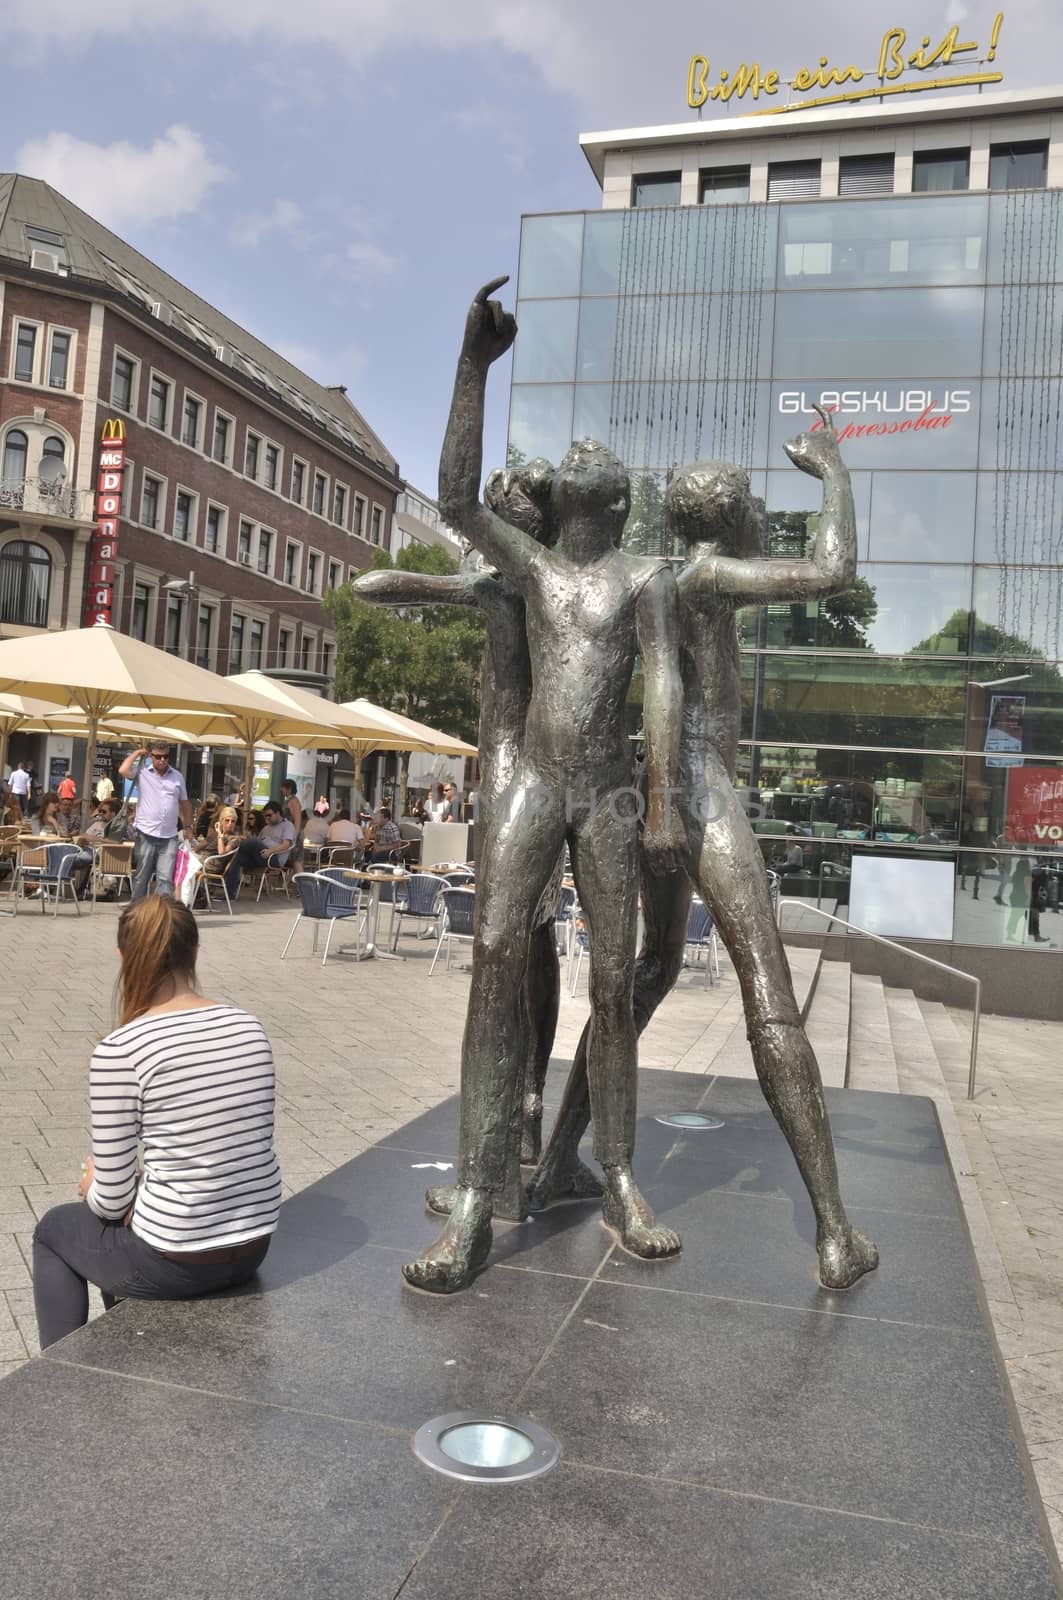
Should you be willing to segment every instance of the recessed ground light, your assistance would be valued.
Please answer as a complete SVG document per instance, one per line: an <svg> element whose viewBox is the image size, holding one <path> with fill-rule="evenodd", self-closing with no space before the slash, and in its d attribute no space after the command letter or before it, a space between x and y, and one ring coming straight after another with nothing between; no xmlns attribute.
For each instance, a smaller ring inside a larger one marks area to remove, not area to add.
<svg viewBox="0 0 1063 1600"><path fill-rule="evenodd" d="M556 1464L560 1453L557 1441L542 1427L526 1418L501 1416L465 1411L447 1414L433 1419L421 1427L414 1436L413 1449L419 1459L434 1470L465 1481L489 1483L514 1483L540 1476Z"/></svg>
<svg viewBox="0 0 1063 1600"><path fill-rule="evenodd" d="M708 1131L722 1128L725 1124L723 1119L700 1112L676 1112L656 1116L654 1120L664 1125L691 1131Z"/></svg>

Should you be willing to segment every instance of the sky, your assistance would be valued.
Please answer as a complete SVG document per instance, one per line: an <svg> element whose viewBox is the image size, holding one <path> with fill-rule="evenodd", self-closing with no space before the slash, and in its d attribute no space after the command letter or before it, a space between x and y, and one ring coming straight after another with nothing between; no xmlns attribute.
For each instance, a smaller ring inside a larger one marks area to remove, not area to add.
<svg viewBox="0 0 1063 1600"><path fill-rule="evenodd" d="M577 143L580 132L696 121L686 104L687 63L695 52L710 58L711 76L753 61L786 77L821 56L873 70L886 27L906 27L914 48L956 26L986 47L998 6L978 0L906 0L905 5L837 7L832 0L762 0L726 9L688 0L268 0L4 0L5 88L0 167L42 177L323 384L341 383L412 482L432 495L466 306L480 283L516 268L521 213L598 208L601 194ZM1023 0L1004 12L996 60L1008 87L1044 85L1063 46L1063 9L1056 0ZM494 371L489 389L485 467L504 460L509 381L508 362Z"/></svg>

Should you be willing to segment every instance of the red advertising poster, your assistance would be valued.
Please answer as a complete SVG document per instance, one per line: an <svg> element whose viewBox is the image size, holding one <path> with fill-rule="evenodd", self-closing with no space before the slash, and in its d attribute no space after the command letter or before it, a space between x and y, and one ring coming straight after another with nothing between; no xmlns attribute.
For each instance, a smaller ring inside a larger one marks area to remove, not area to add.
<svg viewBox="0 0 1063 1600"><path fill-rule="evenodd" d="M1063 767L1011 767L1007 777L1005 836L1010 843L1048 846L1063 843Z"/></svg>
<svg viewBox="0 0 1063 1600"><path fill-rule="evenodd" d="M96 522L90 551L88 581L83 618L84 626L90 626L98 622L112 623L115 565L118 543L118 520L121 511L125 458L125 426L121 419L106 419L101 434L96 505Z"/></svg>

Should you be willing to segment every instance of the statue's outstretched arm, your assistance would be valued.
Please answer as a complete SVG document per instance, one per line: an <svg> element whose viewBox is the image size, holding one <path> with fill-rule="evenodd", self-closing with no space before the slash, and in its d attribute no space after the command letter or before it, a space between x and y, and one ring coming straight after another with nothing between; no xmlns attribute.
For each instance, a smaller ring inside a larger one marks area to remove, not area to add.
<svg viewBox="0 0 1063 1600"><path fill-rule="evenodd" d="M650 579L639 596L636 621L644 675L643 711L648 795L644 837L645 848L656 854L678 856L686 842L676 801L678 790L680 738L682 718L683 692L678 662L679 617L678 595L674 574L665 566Z"/></svg>
<svg viewBox="0 0 1063 1600"><path fill-rule="evenodd" d="M785 450L798 469L822 480L824 487L823 509L811 557L797 560L719 558L696 563L697 573L691 568L689 580L697 591L703 582L718 595L730 597L738 604L756 604L811 598L845 592L855 580L858 554L855 510L848 468L843 464L830 415L817 405L823 428L801 434L786 443Z"/></svg>
<svg viewBox="0 0 1063 1600"><path fill-rule="evenodd" d="M469 310L440 464L439 479L440 510L444 520L461 531L505 577L518 581L541 549L534 539L492 514L480 499L485 391L488 368L510 348L516 335L516 321L490 294L508 280L504 276L482 287Z"/></svg>
<svg viewBox="0 0 1063 1600"><path fill-rule="evenodd" d="M470 607L480 604L476 592L477 584L493 581L478 573L459 572L451 575L428 574L391 569L364 574L351 584L352 593L358 598L379 605L392 607L438 604Z"/></svg>

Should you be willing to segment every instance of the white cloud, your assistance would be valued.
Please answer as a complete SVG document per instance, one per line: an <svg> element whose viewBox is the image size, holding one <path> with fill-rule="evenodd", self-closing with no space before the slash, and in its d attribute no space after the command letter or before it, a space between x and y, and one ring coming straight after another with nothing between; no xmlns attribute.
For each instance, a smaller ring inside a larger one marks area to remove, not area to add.
<svg viewBox="0 0 1063 1600"><path fill-rule="evenodd" d="M146 148L121 140L105 147L58 130L24 144L15 155L16 170L50 183L83 209L112 228L168 220L198 209L211 188L229 177L226 169L212 160L200 135L177 123Z"/></svg>
<svg viewBox="0 0 1063 1600"><path fill-rule="evenodd" d="M355 282L363 286L367 286L393 275L405 265L403 256L388 251L371 239L363 238L348 243L344 253L347 275Z"/></svg>
<svg viewBox="0 0 1063 1600"><path fill-rule="evenodd" d="M271 347L298 369L324 386L342 383L349 387L368 365L368 355L364 348L352 343L326 353L316 346L301 341L280 339L273 340Z"/></svg>
<svg viewBox="0 0 1063 1600"><path fill-rule="evenodd" d="M472 135L484 135L501 146L508 165L516 171L527 171L531 154L531 147L528 139L513 115L485 102L478 102L459 107L449 114L449 120L454 126Z"/></svg>
<svg viewBox="0 0 1063 1600"><path fill-rule="evenodd" d="M300 240L306 238L303 209L294 201L278 198L267 213L249 213L237 218L230 229L230 238L237 247L255 249L269 234L278 234Z"/></svg>

